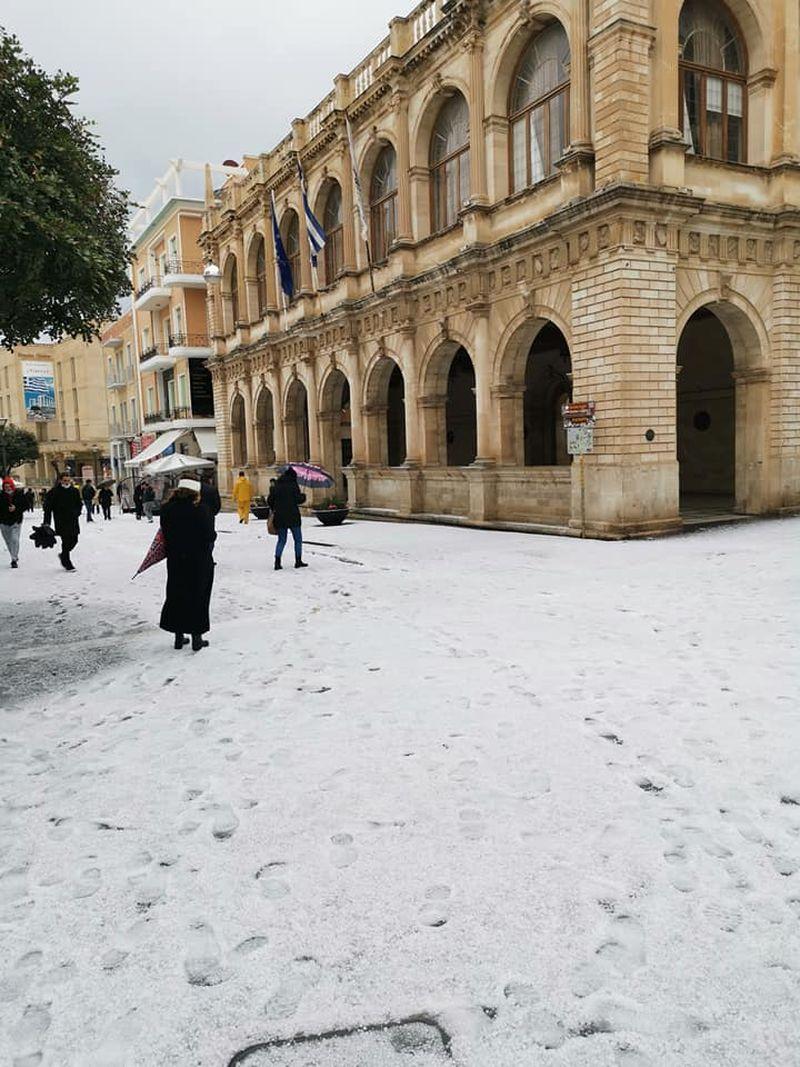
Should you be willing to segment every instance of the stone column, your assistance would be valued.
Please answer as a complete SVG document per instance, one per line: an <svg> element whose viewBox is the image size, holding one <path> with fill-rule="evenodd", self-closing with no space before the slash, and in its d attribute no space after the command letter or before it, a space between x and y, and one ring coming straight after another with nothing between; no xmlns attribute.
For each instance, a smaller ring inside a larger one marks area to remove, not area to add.
<svg viewBox="0 0 800 1067"><path fill-rule="evenodd" d="M262 219L265 253L267 309L268 313L276 313L280 307L280 301L277 289L276 268L276 260L272 237L272 224L271 205L268 197L263 197L262 202Z"/></svg>
<svg viewBox="0 0 800 1067"><path fill-rule="evenodd" d="M781 120L774 123L774 162L789 162L797 163L800 158L800 100L798 96L798 85L800 81L800 53L798 49L800 38L800 11L796 2L775 3L776 16L783 19L783 48L780 58L778 74L778 86L781 96L777 110Z"/></svg>
<svg viewBox="0 0 800 1067"><path fill-rule="evenodd" d="M487 189L485 132L484 51L484 40L482 31L475 30L467 40L470 59L470 198L473 203L481 205L488 203Z"/></svg>
<svg viewBox="0 0 800 1067"><path fill-rule="evenodd" d="M355 271L357 267L356 236L358 225L354 199L354 182L351 160L345 132L340 138L340 153L342 160L343 183L342 192L343 248L343 267L345 274Z"/></svg>
<svg viewBox="0 0 800 1067"><path fill-rule="evenodd" d="M241 225L237 223L234 230L235 240L235 250L237 265L239 321L249 325L250 320L249 305L249 297L247 277L247 267L245 259L245 252L243 231ZM234 332L237 328L237 323L233 322Z"/></svg>
<svg viewBox="0 0 800 1067"><path fill-rule="evenodd" d="M301 271L299 295L310 295L313 291L313 285L307 222L300 197L297 209L299 221L300 259Z"/></svg>
<svg viewBox="0 0 800 1067"><path fill-rule="evenodd" d="M413 241L413 231L411 205L409 126L408 103L408 96L404 89L398 89L395 93L393 100L396 119L395 129L397 140L398 217L396 238L398 243L407 243Z"/></svg>
<svg viewBox="0 0 800 1067"><path fill-rule="evenodd" d="M771 348L771 375L769 417L769 459L770 509L778 510L798 507L800 503L800 418L797 399L800 394L800 368L797 357L800 344L800 245L793 235L783 238L777 245L778 265L772 280L773 304L773 322L770 336Z"/></svg>
<svg viewBox="0 0 800 1067"><path fill-rule="evenodd" d="M315 360L313 356L307 359L307 380L306 385L307 391L310 462L321 465L321 441L319 417L317 379Z"/></svg>
<svg viewBox="0 0 800 1067"><path fill-rule="evenodd" d="M570 149L583 151L591 150L591 143L588 39L589 33L588 0L575 0L573 7L570 67Z"/></svg>
<svg viewBox="0 0 800 1067"><path fill-rule="evenodd" d="M404 380L404 403L406 446L405 467L418 467L422 460L422 437L420 419L418 380L415 353L415 344L416 326L408 325L399 331L400 341L399 357Z"/></svg>
<svg viewBox="0 0 800 1067"><path fill-rule="evenodd" d="M349 370L350 404L351 418L352 466L356 467L365 463L367 459L366 440L364 420L362 413L362 376L358 348L353 350Z"/></svg>
<svg viewBox="0 0 800 1067"><path fill-rule="evenodd" d="M480 302L468 305L468 310L472 313L474 321L474 349L472 356L474 365L476 385L477 453L475 464L485 466L494 464L496 456L494 440L494 416L491 387L492 361L489 333L489 304Z"/></svg>
<svg viewBox="0 0 800 1067"><path fill-rule="evenodd" d="M269 371L267 381L272 394L273 402L273 445L275 453L275 461L276 465L287 462L288 457L286 447L286 441L282 405L282 393L283 377L280 367L276 362L274 367Z"/></svg>
<svg viewBox="0 0 800 1067"><path fill-rule="evenodd" d="M656 185L678 188L684 186L684 168L686 148L682 129L683 121L679 106L679 73L678 69L679 49L679 17L683 0L659 0L654 5L655 36L651 55L652 103L652 127L649 137L651 182Z"/></svg>

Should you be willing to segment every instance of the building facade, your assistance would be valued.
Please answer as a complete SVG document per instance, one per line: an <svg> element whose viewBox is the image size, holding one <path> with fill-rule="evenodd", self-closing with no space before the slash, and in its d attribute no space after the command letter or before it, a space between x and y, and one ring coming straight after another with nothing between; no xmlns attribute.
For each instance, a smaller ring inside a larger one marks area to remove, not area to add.
<svg viewBox="0 0 800 1067"><path fill-rule="evenodd" d="M201 245L221 273L207 295L221 486L242 466L263 490L280 461L309 458L330 468L356 508L400 516L441 516L481 524L518 524L606 537L646 535L680 528L685 513L699 504L749 514L779 512L800 506L800 102L798 4L788 0L427 0L406 17L392 20L389 34L351 74L336 77L332 91L275 149L244 161L247 173L208 193ZM573 459L568 455L560 410L569 399L596 404L593 452ZM310 204L328 235L316 272L311 266L296 160L306 174ZM277 281L270 206L272 197L295 288L287 305ZM367 227L363 234L345 119L351 124Z"/></svg>
<svg viewBox="0 0 800 1067"><path fill-rule="evenodd" d="M110 439L109 452L112 475L116 480L128 478L128 471L125 465L136 453L141 433L140 411L141 403L132 311L128 311L102 333L101 342L105 355L105 375L108 419Z"/></svg>
<svg viewBox="0 0 800 1067"><path fill-rule="evenodd" d="M69 468L76 477L100 478L109 470L109 433L105 389L105 356L99 340L88 343L78 339L67 339L57 343L38 343L9 351L0 347L0 417L37 435L40 456L37 462L25 465L13 473L29 486L50 486L59 472ZM41 400L36 402L37 392Z"/></svg>

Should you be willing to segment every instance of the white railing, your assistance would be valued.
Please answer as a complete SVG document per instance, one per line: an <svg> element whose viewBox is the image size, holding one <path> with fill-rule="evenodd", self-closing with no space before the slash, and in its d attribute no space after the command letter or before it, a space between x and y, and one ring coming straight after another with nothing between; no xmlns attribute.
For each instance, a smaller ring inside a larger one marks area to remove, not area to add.
<svg viewBox="0 0 800 1067"><path fill-rule="evenodd" d="M326 118L333 112L335 100L334 93L330 93L322 102L311 114L307 120L307 127L308 139L312 140L320 133Z"/></svg>
<svg viewBox="0 0 800 1067"><path fill-rule="evenodd" d="M442 16L442 0L430 0L427 4L419 9L413 17L412 29L413 43L415 44L425 36L438 22Z"/></svg>

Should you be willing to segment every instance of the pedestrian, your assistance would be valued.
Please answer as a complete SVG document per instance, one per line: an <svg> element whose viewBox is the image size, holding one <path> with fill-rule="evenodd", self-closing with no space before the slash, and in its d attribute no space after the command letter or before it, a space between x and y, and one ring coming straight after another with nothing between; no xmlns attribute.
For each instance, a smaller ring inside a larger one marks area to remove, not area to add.
<svg viewBox="0 0 800 1067"><path fill-rule="evenodd" d="M282 569L281 558L290 530L293 538L295 554L295 569L309 566L302 561L302 541L301 520L299 505L305 502L306 496L300 491L295 470L288 466L271 487L267 503L271 510L274 528L278 531L274 565L275 570Z"/></svg>
<svg viewBox="0 0 800 1067"><path fill-rule="evenodd" d="M98 499L103 515L104 519L111 520L111 508L113 497L110 487L103 485L98 492Z"/></svg>
<svg viewBox="0 0 800 1067"><path fill-rule="evenodd" d="M165 543L167 566L166 599L161 613L160 627L175 635L174 649L179 650L188 642L187 634L191 634L192 649L197 652L209 644L202 636L210 630L209 610L214 570L212 554L212 520L207 508L201 504L200 482L190 479L181 479L160 513L160 524Z"/></svg>
<svg viewBox="0 0 800 1067"><path fill-rule="evenodd" d="M73 484L71 473L64 471L56 484L47 494L44 505L44 525L50 525L53 520L56 535L61 539L61 550L59 558L64 569L71 571L75 569L71 559L71 552L77 544L79 536L79 519L83 509L80 490Z"/></svg>
<svg viewBox="0 0 800 1067"><path fill-rule="evenodd" d="M149 481L145 481L142 496L144 513L149 523L153 523L153 512L156 500L156 496L155 489Z"/></svg>
<svg viewBox="0 0 800 1067"><path fill-rule="evenodd" d="M237 505L239 523L249 524L250 511L250 507L252 496L252 485L249 479L245 475L240 469L238 477L233 490L233 498Z"/></svg>
<svg viewBox="0 0 800 1067"><path fill-rule="evenodd" d="M2 479L2 491L0 491L0 530L11 557L11 568L18 569L19 549L23 514L27 507L27 494L20 488L16 487L13 478L7 476Z"/></svg>
<svg viewBox="0 0 800 1067"><path fill-rule="evenodd" d="M143 507L144 483L139 483L135 486L133 495L134 501L134 507L137 520L141 520L143 516Z"/></svg>
<svg viewBox="0 0 800 1067"><path fill-rule="evenodd" d="M25 493L25 500L26 510L33 512L35 505L35 493L32 488L28 488Z"/></svg>
<svg viewBox="0 0 800 1067"><path fill-rule="evenodd" d="M81 495L86 509L86 516L87 522L93 522L93 505L96 491L92 483L91 479L86 479L82 489Z"/></svg>
<svg viewBox="0 0 800 1067"><path fill-rule="evenodd" d="M221 511L221 498L218 490L212 481L212 474L208 472L203 474L201 484L201 502L209 513L211 519L212 533L212 545L217 539L215 524L216 515Z"/></svg>
<svg viewBox="0 0 800 1067"><path fill-rule="evenodd" d="M46 497L47 497L48 490L45 488L40 489L40 505L44 511Z"/></svg>

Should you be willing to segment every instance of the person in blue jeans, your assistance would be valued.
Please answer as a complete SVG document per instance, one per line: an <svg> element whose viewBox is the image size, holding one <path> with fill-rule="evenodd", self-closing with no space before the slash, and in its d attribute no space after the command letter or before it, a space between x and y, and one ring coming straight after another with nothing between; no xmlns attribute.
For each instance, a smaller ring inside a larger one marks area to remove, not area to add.
<svg viewBox="0 0 800 1067"><path fill-rule="evenodd" d="M94 520L92 515L96 491L92 483L91 479L87 479L84 484L81 494L86 511L86 521L91 522Z"/></svg>
<svg viewBox="0 0 800 1067"><path fill-rule="evenodd" d="M267 501L272 513L273 524L278 533L275 556L274 570L282 569L281 559L290 530L293 538L295 554L295 568L302 568L308 565L302 561L302 539L300 505L305 502L306 497L300 490L294 468L289 467L277 479L271 489Z"/></svg>

